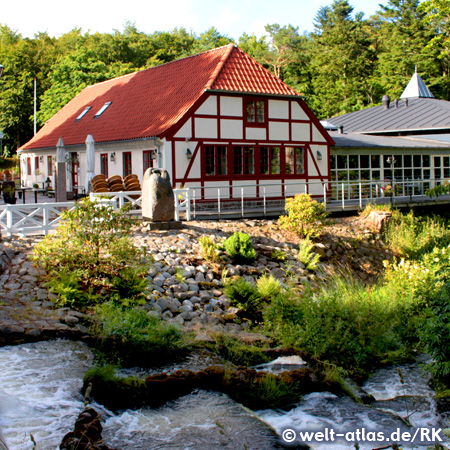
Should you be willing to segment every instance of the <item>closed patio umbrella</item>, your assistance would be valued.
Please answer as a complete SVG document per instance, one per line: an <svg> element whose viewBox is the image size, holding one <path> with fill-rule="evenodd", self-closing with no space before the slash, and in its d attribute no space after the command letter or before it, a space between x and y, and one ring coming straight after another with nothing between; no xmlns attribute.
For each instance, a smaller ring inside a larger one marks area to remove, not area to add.
<svg viewBox="0 0 450 450"><path fill-rule="evenodd" d="M95 169L95 142L91 134L89 134L85 142L86 144L86 164L87 168L86 175L86 180L85 184L86 188L86 192L89 192L90 186L90 182L95 175L94 171Z"/></svg>

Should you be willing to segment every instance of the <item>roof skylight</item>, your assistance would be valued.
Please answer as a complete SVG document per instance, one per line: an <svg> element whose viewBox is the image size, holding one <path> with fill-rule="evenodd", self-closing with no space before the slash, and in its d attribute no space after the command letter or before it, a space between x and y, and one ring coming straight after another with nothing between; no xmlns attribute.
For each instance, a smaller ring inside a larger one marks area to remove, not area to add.
<svg viewBox="0 0 450 450"><path fill-rule="evenodd" d="M94 116L94 118L97 118L102 115L105 110L109 107L112 102L106 102L102 107Z"/></svg>
<svg viewBox="0 0 450 450"><path fill-rule="evenodd" d="M91 106L89 106L85 108L79 115L76 119L76 121L77 121L81 120L84 116L91 108Z"/></svg>

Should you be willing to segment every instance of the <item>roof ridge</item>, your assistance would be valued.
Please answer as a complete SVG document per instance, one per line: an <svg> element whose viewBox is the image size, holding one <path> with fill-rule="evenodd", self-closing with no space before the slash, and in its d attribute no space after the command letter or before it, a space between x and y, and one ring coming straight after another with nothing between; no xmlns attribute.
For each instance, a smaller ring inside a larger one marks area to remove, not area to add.
<svg viewBox="0 0 450 450"><path fill-rule="evenodd" d="M236 49L237 47L235 44L231 43L224 47L228 47L227 51L223 54L220 60L208 81L205 86L205 90L210 89L218 77L226 62L235 47ZM220 47L218 48L224 48Z"/></svg>
<svg viewBox="0 0 450 450"><path fill-rule="evenodd" d="M171 61L154 66L145 68L116 77L99 82L85 87L84 89L87 89L106 83L119 80L125 77L133 76L133 75L156 69L165 66L192 58L200 56L210 52L214 52L225 48L229 46L232 47L237 45L233 43L229 43L229 44L204 51L200 53L195 54L186 56L182 58Z"/></svg>

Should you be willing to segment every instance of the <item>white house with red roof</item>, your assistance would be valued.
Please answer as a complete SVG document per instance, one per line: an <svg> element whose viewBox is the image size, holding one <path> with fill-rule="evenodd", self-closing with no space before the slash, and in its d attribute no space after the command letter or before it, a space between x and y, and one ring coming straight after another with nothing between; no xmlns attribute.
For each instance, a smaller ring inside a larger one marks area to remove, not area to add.
<svg viewBox="0 0 450 450"><path fill-rule="evenodd" d="M54 167L57 142L62 138L66 155L68 174L67 191L84 184L86 169L86 139L90 134L95 142L95 174L102 173L107 176L137 174L141 181L147 168L160 167L168 170L174 187L225 187L221 191L222 198L234 198L242 195L241 187L245 185L245 197L250 198L260 195L260 187L264 185L265 194L275 199L305 191L305 182L314 182L311 193L323 194L322 182L330 179L329 159L332 140L298 93L289 87L235 45L229 45L87 87L48 121L31 140L19 149L23 185L28 186L50 179L54 183Z"/></svg>

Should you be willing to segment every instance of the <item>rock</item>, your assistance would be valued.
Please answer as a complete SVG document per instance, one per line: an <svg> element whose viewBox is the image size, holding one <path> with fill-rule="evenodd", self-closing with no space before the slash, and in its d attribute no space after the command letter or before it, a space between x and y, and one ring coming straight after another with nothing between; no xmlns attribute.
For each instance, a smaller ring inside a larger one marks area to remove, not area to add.
<svg viewBox="0 0 450 450"><path fill-rule="evenodd" d="M163 312L169 307L169 303L168 302L164 297L160 297L156 302L159 307L161 311L162 312Z"/></svg>
<svg viewBox="0 0 450 450"><path fill-rule="evenodd" d="M392 213L387 211L372 211L369 215L366 220L370 227L376 231L382 233L388 225L392 217Z"/></svg>
<svg viewBox="0 0 450 450"><path fill-rule="evenodd" d="M67 325L72 327L78 324L79 323L79 319L77 317L70 315L66 315L68 316L65 316L64 320Z"/></svg>

